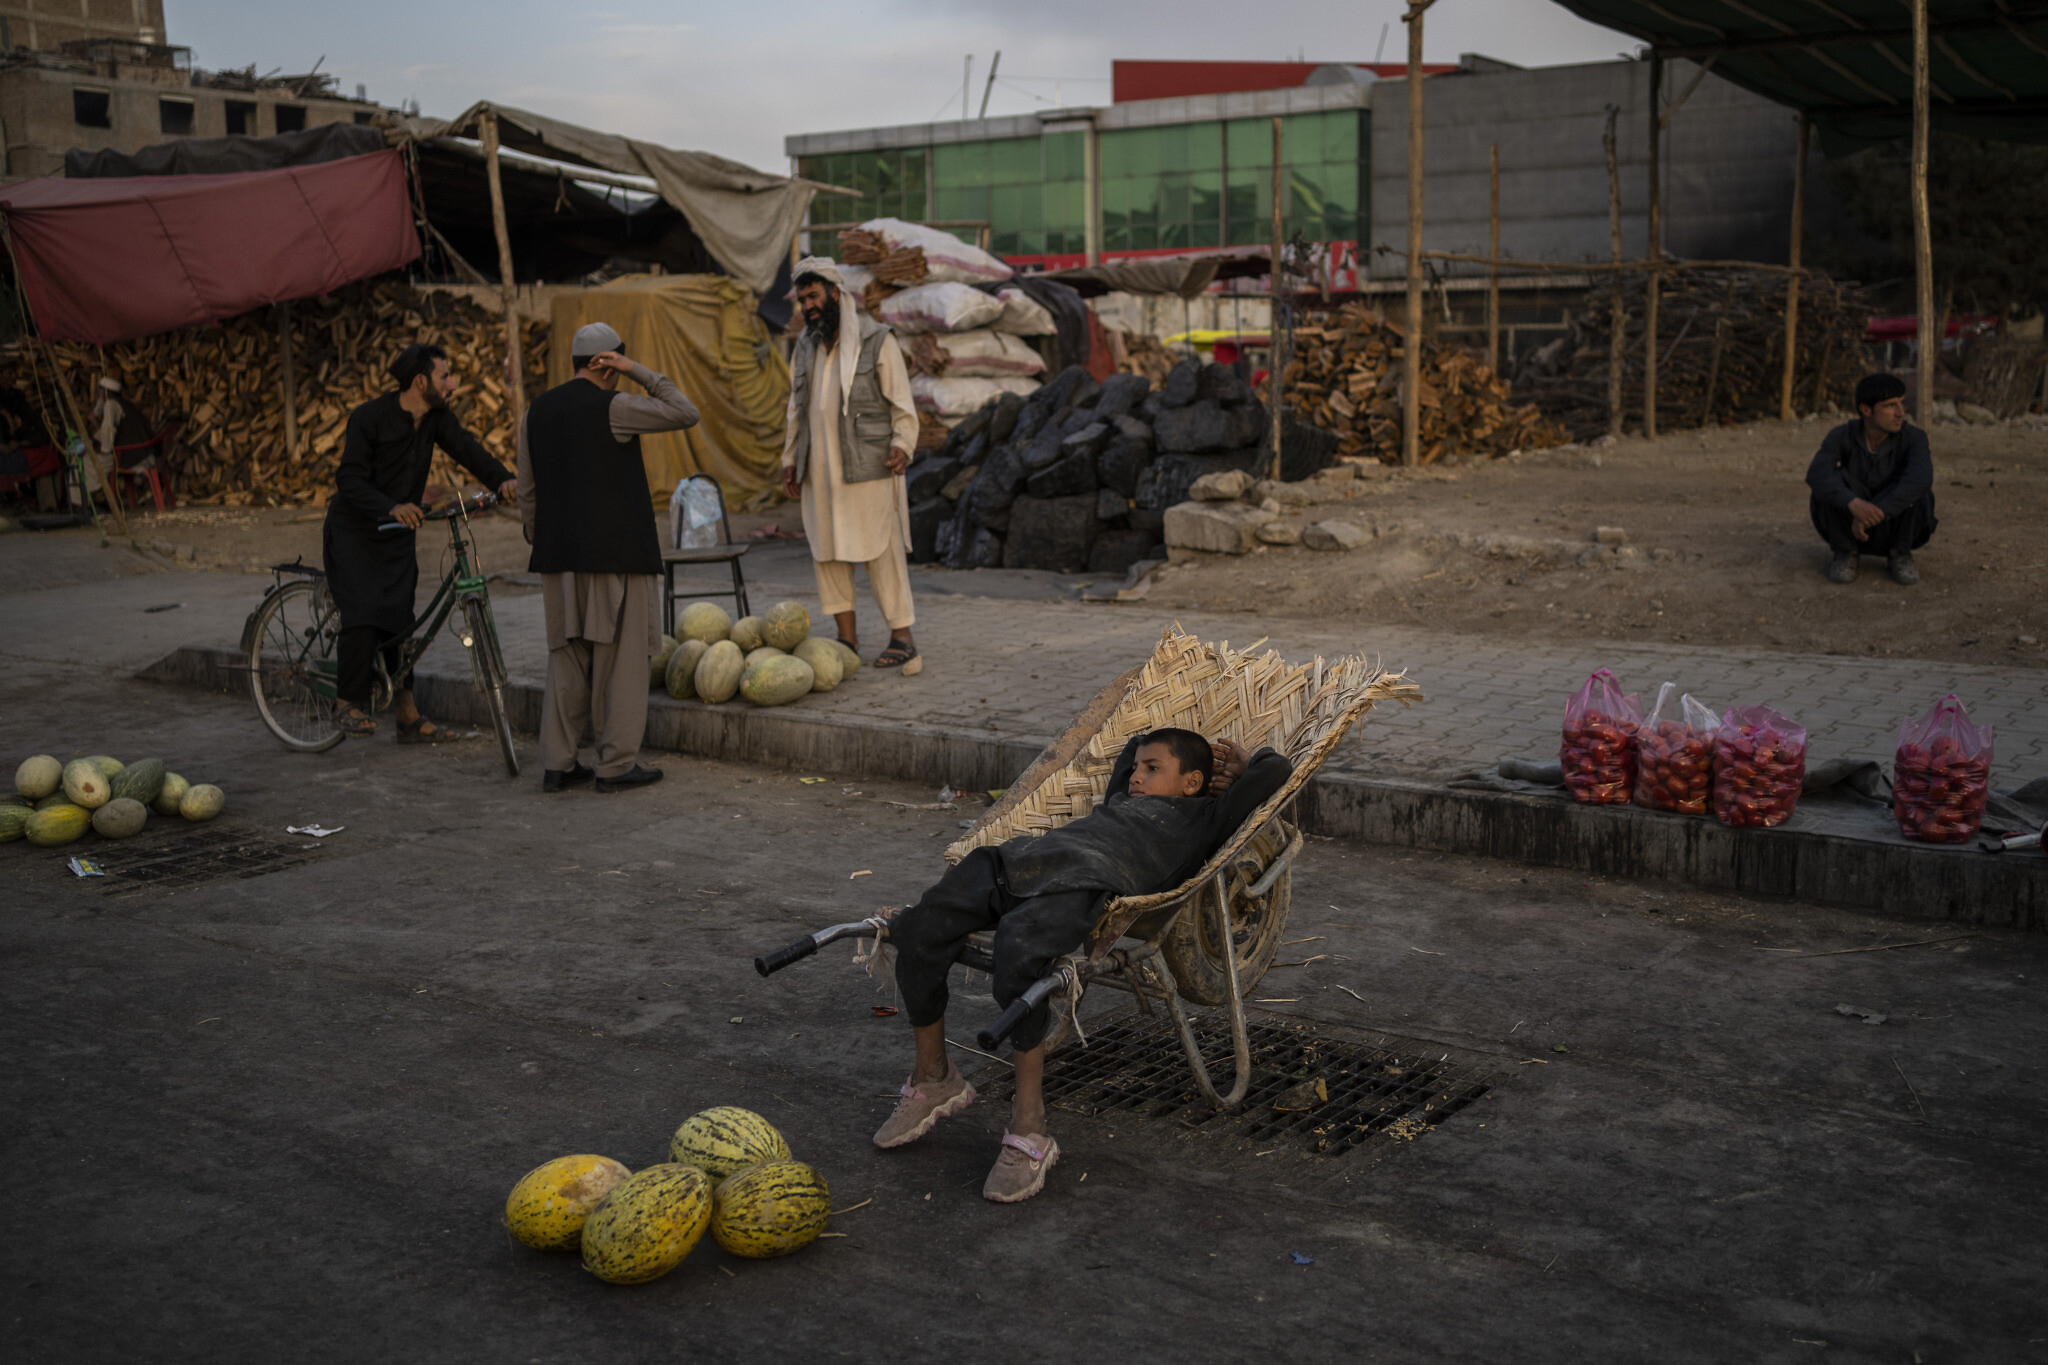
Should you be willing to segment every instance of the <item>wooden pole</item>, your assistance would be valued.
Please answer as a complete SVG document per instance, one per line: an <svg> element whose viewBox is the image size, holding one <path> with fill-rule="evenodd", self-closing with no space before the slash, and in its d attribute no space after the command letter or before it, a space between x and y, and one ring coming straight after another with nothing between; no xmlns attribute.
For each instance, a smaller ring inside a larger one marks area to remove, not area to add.
<svg viewBox="0 0 2048 1365"><path fill-rule="evenodd" d="M1935 302L1927 179L1929 159L1929 40L1927 0L1909 0L1912 25L1913 63L1912 149L1910 194L1914 233L1918 339L1916 417L1923 427L1931 426L1935 399L1936 361L1944 338L1936 331Z"/></svg>
<svg viewBox="0 0 2048 1365"><path fill-rule="evenodd" d="M1269 417L1272 452L1270 478L1276 482L1281 481L1282 401L1283 384L1282 307L1284 272L1283 208L1284 204L1283 143L1283 122L1279 116L1272 119L1272 196L1271 257L1269 263Z"/></svg>
<svg viewBox="0 0 2048 1365"><path fill-rule="evenodd" d="M1099 133L1092 119L1082 131L1083 140L1084 257L1087 266L1101 265L1103 235L1103 220Z"/></svg>
<svg viewBox="0 0 2048 1365"><path fill-rule="evenodd" d="M1610 318L1609 435L1619 438L1623 424L1623 391L1625 310L1618 284L1611 297ZM1616 126L1619 110L1618 106L1611 105L1607 107L1604 143L1608 179L1611 250L1613 259L1618 265L1623 257L1618 169Z"/></svg>
<svg viewBox="0 0 2048 1365"><path fill-rule="evenodd" d="M1789 277L1784 322L1784 342L1785 352L1781 373L1779 418L1785 422L1794 419L1793 389L1795 376L1800 277L1795 273ZM1801 266L1804 210L1810 122L1808 115L1803 111L1798 114L1794 185L1789 248L1789 264L1796 270Z"/></svg>
<svg viewBox="0 0 2048 1365"><path fill-rule="evenodd" d="M295 459L298 449L298 419L296 401L295 362L289 300L277 305L285 429L285 464L290 465Z"/></svg>
<svg viewBox="0 0 2048 1365"><path fill-rule="evenodd" d="M524 413L522 334L516 306L514 267L501 178L498 121L495 112L487 112L480 117L481 140L485 153L494 229L499 258L500 281L506 332L507 395L515 432Z"/></svg>
<svg viewBox="0 0 2048 1365"><path fill-rule="evenodd" d="M1487 332L1488 366L1498 375L1500 365L1499 346L1499 266L1489 266L1487 306ZM1500 192L1498 143L1490 145L1490 235L1489 254L1496 259L1500 256Z"/></svg>
<svg viewBox="0 0 2048 1365"><path fill-rule="evenodd" d="M1655 439L1658 433L1658 321L1661 278L1657 267L1661 261L1661 178L1660 171L1662 58L1653 50L1649 60L1648 175L1647 255L1652 267L1647 277L1643 433L1646 439Z"/></svg>
<svg viewBox="0 0 2048 1365"><path fill-rule="evenodd" d="M1413 466L1420 464L1420 408L1423 288L1423 72L1423 16L1430 0L1411 0L1403 20L1408 25L1407 100L1407 236L1405 333L1403 349L1402 414L1403 432L1402 465Z"/></svg>

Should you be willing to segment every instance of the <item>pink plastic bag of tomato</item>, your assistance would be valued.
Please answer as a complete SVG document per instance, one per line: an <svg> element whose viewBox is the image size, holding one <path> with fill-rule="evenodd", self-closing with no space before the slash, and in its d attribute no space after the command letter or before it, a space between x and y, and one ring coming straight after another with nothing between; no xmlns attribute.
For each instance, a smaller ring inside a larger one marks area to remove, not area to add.
<svg viewBox="0 0 2048 1365"><path fill-rule="evenodd" d="M1711 792L1713 738L1719 724L1711 710L1687 693L1673 706L1676 683L1667 682L1661 686L1654 710L1636 733L1637 771L1634 788L1634 803L1651 809L1705 815Z"/></svg>
<svg viewBox="0 0 2048 1365"><path fill-rule="evenodd" d="M1631 800L1635 767L1633 737L1642 720L1638 695L1621 693L1619 682L1609 670L1603 668L1593 674L1567 704L1560 757L1565 785L1578 802L1594 804L1626 804Z"/></svg>
<svg viewBox="0 0 2048 1365"><path fill-rule="evenodd" d="M1968 840L1981 826L1993 753L1993 727L1971 725L1962 701L1950 693L1921 718L1903 722L1895 757L1893 784L1893 810L1903 837L1928 842L1958 843Z"/></svg>
<svg viewBox="0 0 2048 1365"><path fill-rule="evenodd" d="M1723 716L1713 742L1713 813L1720 822L1731 827L1774 827L1793 815L1804 778L1809 732L1768 705L1731 708Z"/></svg>

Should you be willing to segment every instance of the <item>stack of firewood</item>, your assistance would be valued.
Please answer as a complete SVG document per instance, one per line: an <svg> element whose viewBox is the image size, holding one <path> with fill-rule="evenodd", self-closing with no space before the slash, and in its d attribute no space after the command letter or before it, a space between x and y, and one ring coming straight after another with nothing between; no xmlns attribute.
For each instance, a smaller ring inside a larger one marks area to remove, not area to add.
<svg viewBox="0 0 2048 1365"><path fill-rule="evenodd" d="M1785 309L1789 278L1785 273L1726 269L1688 269L1661 276L1658 318L1658 410L1660 425L1671 429L1778 417L1781 409ZM1612 306L1617 290L1624 308L1622 408L1630 427L1639 422L1643 406L1646 281L1638 274L1598 283L1578 310L1572 331L1526 358L1515 377L1515 397L1532 402L1581 440L1609 430L1609 391ZM1807 271L1800 285L1792 406L1800 413L1848 406L1855 379L1864 371L1860 345L1871 310L1860 287Z"/></svg>
<svg viewBox="0 0 2048 1365"><path fill-rule="evenodd" d="M515 417L506 390L503 316L461 296L420 292L399 281L362 282L290 307L298 445L286 449L283 367L277 313L268 308L210 325L97 348L61 343L51 347L75 396L84 403L93 378L109 371L123 380L126 398L155 426L179 425L169 462L176 495L184 502L232 506L324 505L331 493L350 411L393 387L385 367L412 341L437 343L447 351L459 384L450 409L508 468L515 462ZM40 404L53 432L66 429L45 371L32 371L25 358L9 363L7 379ZM522 328L528 398L544 389L548 327L529 319ZM431 481L451 488L476 481L437 451Z"/></svg>
<svg viewBox="0 0 2048 1365"><path fill-rule="evenodd" d="M1329 313L1316 314L1292 332L1294 354L1283 374L1284 398L1307 422L1338 434L1341 454L1397 463L1402 455L1402 395L1404 328L1361 303L1352 301ZM1567 436L1532 404L1518 406L1511 401L1509 385L1469 353L1425 339L1422 344L1420 460L1428 464L1449 453L1497 456L1519 449L1541 448L1564 443Z"/></svg>
<svg viewBox="0 0 2048 1365"><path fill-rule="evenodd" d="M852 265L873 265L884 259L889 253L889 249L881 234L863 228L848 228L838 233L839 261Z"/></svg>

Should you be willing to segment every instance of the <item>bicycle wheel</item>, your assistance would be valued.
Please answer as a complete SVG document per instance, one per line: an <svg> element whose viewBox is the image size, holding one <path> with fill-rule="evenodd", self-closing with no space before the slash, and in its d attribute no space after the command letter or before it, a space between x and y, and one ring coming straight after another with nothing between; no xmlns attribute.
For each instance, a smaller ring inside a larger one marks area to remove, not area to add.
<svg viewBox="0 0 2048 1365"><path fill-rule="evenodd" d="M299 751L318 752L330 749L345 737L336 725L335 684L335 650L340 621L324 583L301 580L285 584L267 596L252 616L248 632L248 674L252 694L264 723L284 744Z"/></svg>
<svg viewBox="0 0 2048 1365"><path fill-rule="evenodd" d="M488 603L480 599L472 598L462 603L467 627L467 641L477 685L484 696L491 720L509 775L519 776L520 766L503 696L505 677Z"/></svg>

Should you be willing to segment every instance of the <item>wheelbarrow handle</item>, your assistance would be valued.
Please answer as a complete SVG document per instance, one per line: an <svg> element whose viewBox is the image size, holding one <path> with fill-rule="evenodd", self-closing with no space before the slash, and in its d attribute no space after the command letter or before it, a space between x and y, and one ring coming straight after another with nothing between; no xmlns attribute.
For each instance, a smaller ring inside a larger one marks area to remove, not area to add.
<svg viewBox="0 0 2048 1365"><path fill-rule="evenodd" d="M766 977L779 970L818 951L819 945L814 937L807 936L784 947L772 951L755 959L755 968L762 977Z"/></svg>
<svg viewBox="0 0 2048 1365"><path fill-rule="evenodd" d="M984 1050L993 1051L1023 1020L1025 1016L1064 985L1064 977L1056 972L1033 983L1025 992L1009 1005L991 1026L978 1034L978 1042Z"/></svg>

